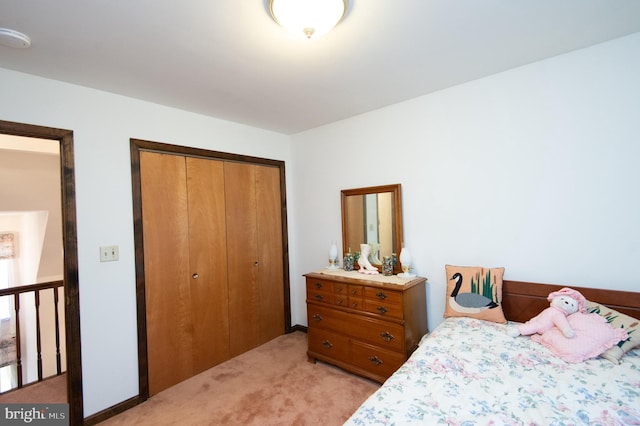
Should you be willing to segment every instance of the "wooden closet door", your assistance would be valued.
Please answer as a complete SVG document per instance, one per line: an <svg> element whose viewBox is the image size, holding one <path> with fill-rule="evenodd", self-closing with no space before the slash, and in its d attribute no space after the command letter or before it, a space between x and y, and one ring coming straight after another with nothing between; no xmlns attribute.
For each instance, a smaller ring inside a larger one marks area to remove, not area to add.
<svg viewBox="0 0 640 426"><path fill-rule="evenodd" d="M186 174L185 157L146 152L140 152L140 167L144 251L145 291L149 382L150 396L191 376L193 368L192 348L193 344L189 271L189 243Z"/></svg>
<svg viewBox="0 0 640 426"><path fill-rule="evenodd" d="M215 365L229 359L229 346L226 237L223 163L220 161L146 152L141 152L140 164L141 172L145 266L145 284L149 394L153 395Z"/></svg>
<svg viewBox="0 0 640 426"><path fill-rule="evenodd" d="M191 284L191 302L193 329L193 375L201 372L230 358L229 351L229 336L226 237L224 180L223 161L187 157L187 177L190 245L189 249Z"/></svg>
<svg viewBox="0 0 640 426"><path fill-rule="evenodd" d="M225 187L226 201L228 273L229 308L230 352L232 358L260 344L259 301L260 294L257 285L256 277L259 271L260 261L256 244L257 236L255 169L253 165L243 163L225 162Z"/></svg>
<svg viewBox="0 0 640 426"><path fill-rule="evenodd" d="M229 162L225 164L225 188L227 207L227 242L228 264L230 339L231 356L235 356L260 345L284 333L284 290L281 201L279 169L274 167Z"/></svg>
<svg viewBox="0 0 640 426"><path fill-rule="evenodd" d="M256 195L257 217L257 241L260 260L257 281L260 296L259 320L262 344L284 333L285 328L284 307L284 282L283 259L282 222L282 203L280 185L280 171L277 167L256 166Z"/></svg>

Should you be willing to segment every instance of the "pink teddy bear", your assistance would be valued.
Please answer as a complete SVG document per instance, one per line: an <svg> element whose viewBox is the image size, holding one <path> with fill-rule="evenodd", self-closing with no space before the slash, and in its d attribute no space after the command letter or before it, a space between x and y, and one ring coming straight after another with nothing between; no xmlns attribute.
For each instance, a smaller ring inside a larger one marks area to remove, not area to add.
<svg viewBox="0 0 640 426"><path fill-rule="evenodd" d="M578 312L586 313L586 298L579 292L569 288L562 288L561 290L550 293L547 299L550 301L550 307L545 309L539 314L525 323L518 326L509 328L507 332L509 336L514 337L521 335L541 334L550 329L556 327L568 338L572 338L575 334L567 319L568 315Z"/></svg>

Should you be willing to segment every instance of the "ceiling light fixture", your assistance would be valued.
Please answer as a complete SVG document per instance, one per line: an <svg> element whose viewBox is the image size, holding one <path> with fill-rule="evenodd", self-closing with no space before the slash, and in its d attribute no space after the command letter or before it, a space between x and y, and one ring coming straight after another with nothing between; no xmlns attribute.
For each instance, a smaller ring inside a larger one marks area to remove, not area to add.
<svg viewBox="0 0 640 426"><path fill-rule="evenodd" d="M26 48L30 47L31 43L30 38L26 35L17 31L5 28L0 28L0 44L8 47L17 48Z"/></svg>
<svg viewBox="0 0 640 426"><path fill-rule="evenodd" d="M280 25L293 34L315 38L327 33L342 20L345 15L347 8L348 0L269 0L270 11L273 19Z"/></svg>

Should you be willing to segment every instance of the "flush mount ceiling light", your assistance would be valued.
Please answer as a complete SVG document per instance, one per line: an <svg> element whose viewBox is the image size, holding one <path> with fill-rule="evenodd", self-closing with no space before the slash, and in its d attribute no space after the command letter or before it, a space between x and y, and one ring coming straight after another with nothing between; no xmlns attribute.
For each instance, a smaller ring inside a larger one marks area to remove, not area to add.
<svg viewBox="0 0 640 426"><path fill-rule="evenodd" d="M269 0L270 11L272 16L275 21L291 33L309 38L313 37L316 38L328 32L343 19L347 9L347 0Z"/></svg>
<svg viewBox="0 0 640 426"><path fill-rule="evenodd" d="M0 28L0 44L8 47L17 48L28 48L31 44L30 38L26 35L17 31L5 28Z"/></svg>

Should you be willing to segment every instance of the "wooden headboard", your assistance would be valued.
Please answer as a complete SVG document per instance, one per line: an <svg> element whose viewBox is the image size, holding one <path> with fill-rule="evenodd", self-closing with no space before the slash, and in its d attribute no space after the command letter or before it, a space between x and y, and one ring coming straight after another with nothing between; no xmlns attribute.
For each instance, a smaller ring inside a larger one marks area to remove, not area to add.
<svg viewBox="0 0 640 426"><path fill-rule="evenodd" d="M502 294L503 295L502 304L504 313L507 319L511 321L526 322L550 306L547 297L551 292L556 291L564 287L569 287L578 291L584 295L586 299L605 305L620 312L640 319L640 293L634 292L588 288L550 284L544 284L504 280Z"/></svg>

